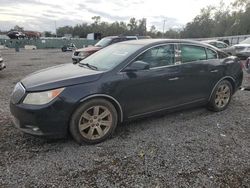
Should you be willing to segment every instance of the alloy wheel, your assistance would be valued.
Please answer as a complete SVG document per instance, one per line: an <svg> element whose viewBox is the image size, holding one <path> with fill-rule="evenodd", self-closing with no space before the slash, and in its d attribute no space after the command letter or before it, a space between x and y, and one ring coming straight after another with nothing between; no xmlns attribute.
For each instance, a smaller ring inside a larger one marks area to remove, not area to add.
<svg viewBox="0 0 250 188"><path fill-rule="evenodd" d="M86 138L92 140L100 139L101 138L107 134L112 125L112 115L109 109L104 106L99 106L101 105L97 106L93 106L84 111L81 116L79 120L78 127L81 135Z"/></svg>
<svg viewBox="0 0 250 188"><path fill-rule="evenodd" d="M228 103L230 99L231 93L230 88L227 84L223 84L219 86L216 93L215 98L215 105L219 108L224 108Z"/></svg>

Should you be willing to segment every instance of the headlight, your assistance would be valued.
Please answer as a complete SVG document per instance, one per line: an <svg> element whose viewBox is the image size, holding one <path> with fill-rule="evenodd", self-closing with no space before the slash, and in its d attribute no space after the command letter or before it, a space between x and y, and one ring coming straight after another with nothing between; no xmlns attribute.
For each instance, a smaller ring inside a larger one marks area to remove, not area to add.
<svg viewBox="0 0 250 188"><path fill-rule="evenodd" d="M39 105L47 104L48 103L58 96L64 89L65 88L58 88L60 89L49 90L51 91L37 92L31 93L27 94L27 95L24 100L23 102L24 104Z"/></svg>
<svg viewBox="0 0 250 188"><path fill-rule="evenodd" d="M81 52L80 51L79 56L84 57L86 55L85 52Z"/></svg>

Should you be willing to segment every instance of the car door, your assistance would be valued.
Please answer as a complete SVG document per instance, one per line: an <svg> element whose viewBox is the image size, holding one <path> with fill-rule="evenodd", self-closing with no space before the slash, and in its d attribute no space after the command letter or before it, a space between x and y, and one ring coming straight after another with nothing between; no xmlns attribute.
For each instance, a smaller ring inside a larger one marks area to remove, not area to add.
<svg viewBox="0 0 250 188"><path fill-rule="evenodd" d="M223 77L225 68L223 63L222 63L227 56L227 55L222 52L221 52L218 54L215 50L208 48L206 48L207 57L208 65L208 71L210 75L210 91L211 91L216 83Z"/></svg>
<svg viewBox="0 0 250 188"><path fill-rule="evenodd" d="M183 102L188 103L208 100L207 99L211 92L211 87L213 86L214 82L218 76L219 72L214 66L219 64L217 58L213 59L214 58L207 58L207 53L206 48L197 45L189 44L181 44L180 47L182 63L181 68L181 73L184 78L183 81L183 87L185 87L185 93L183 93Z"/></svg>
<svg viewBox="0 0 250 188"><path fill-rule="evenodd" d="M127 68L133 65L134 62L141 62L148 63L150 69L144 70L132 71L126 72L126 68L121 72L124 76L123 82L119 84L119 87L122 88L120 97L122 101L127 101L124 105L125 112L128 117L134 116L145 113L148 113L166 108L169 108L177 105L181 103L180 101L182 96L183 89L181 81L182 79L180 74L179 63L176 59L175 52L175 44L165 44L158 46L152 47L141 54L130 63Z"/></svg>

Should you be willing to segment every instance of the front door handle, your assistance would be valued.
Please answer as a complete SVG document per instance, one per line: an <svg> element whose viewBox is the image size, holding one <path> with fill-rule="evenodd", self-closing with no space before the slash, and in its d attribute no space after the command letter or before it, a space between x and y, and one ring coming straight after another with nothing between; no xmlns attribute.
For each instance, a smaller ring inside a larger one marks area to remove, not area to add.
<svg viewBox="0 0 250 188"><path fill-rule="evenodd" d="M172 81L179 80L179 77L173 77L175 78L170 78L169 81Z"/></svg>
<svg viewBox="0 0 250 188"><path fill-rule="evenodd" d="M209 72L213 73L217 73L219 71L216 69Z"/></svg>

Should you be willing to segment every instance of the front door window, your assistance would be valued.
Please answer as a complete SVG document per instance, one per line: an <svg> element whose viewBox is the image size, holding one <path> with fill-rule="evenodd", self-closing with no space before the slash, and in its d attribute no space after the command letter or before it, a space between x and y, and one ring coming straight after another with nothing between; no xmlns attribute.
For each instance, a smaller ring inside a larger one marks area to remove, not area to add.
<svg viewBox="0 0 250 188"><path fill-rule="evenodd" d="M175 53L174 44L169 44L167 45L154 47L148 50L142 54L138 57L137 57L135 61L142 61L148 63L151 69L152 68L161 67L170 65L174 65L175 61Z"/></svg>

